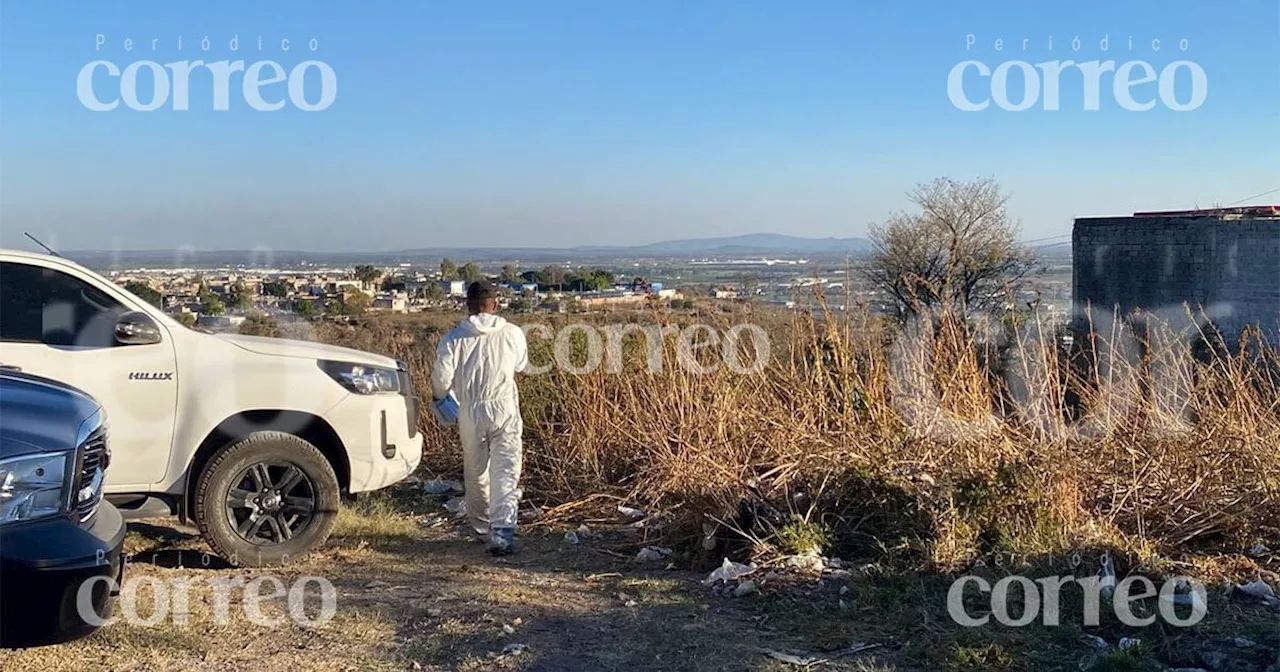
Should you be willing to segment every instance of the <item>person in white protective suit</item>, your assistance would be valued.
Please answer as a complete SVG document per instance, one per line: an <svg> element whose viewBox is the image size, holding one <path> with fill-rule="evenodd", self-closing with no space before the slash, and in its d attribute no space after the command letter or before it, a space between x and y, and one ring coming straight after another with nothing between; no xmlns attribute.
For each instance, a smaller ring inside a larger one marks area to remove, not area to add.
<svg viewBox="0 0 1280 672"><path fill-rule="evenodd" d="M489 538L489 551L495 555L507 555L515 552L515 535L521 491L518 486L522 467L522 438L523 424L514 374L527 368L527 343L523 330L495 314L497 310L496 290L488 282L472 282L466 291L469 316L444 336L439 343L431 380L433 397L440 401L452 390L458 401L458 424L463 453L466 507L470 523L477 534Z"/></svg>

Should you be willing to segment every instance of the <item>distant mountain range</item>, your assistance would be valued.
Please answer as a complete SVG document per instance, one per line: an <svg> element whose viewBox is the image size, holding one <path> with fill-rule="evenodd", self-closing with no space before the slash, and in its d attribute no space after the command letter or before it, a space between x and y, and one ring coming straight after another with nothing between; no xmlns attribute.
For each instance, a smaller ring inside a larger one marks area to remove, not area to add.
<svg viewBox="0 0 1280 672"><path fill-rule="evenodd" d="M870 242L863 238L807 238L775 234L750 234L730 237L676 240L633 246L581 246L570 248L494 248L438 247L372 252L311 252L292 250L85 250L63 252L65 256L95 267L210 267L243 265L254 266L296 266L305 262L322 265L426 263L434 264L446 256L458 262L471 261L481 262L515 260L548 262L578 260L595 260L620 257L637 258L704 256L785 256L838 257L870 250Z"/></svg>
<svg viewBox="0 0 1280 672"><path fill-rule="evenodd" d="M312 252L292 250L119 250L86 250L62 253L68 257L95 268L142 267L228 267L241 265L255 267L294 267L306 263L325 266L346 266L358 264L390 265L407 264L435 266L445 256L459 263L473 261L481 263L515 261L531 263L602 262L613 259L716 257L751 258L772 257L841 258L868 253L873 245L867 238L809 238L768 233L721 237L673 240L633 246L581 246L569 248L493 248L437 247L377 252ZM1037 248L1042 257L1070 258L1070 245L1058 244Z"/></svg>
<svg viewBox="0 0 1280 672"><path fill-rule="evenodd" d="M838 256L851 253L856 254L871 250L871 243L868 239L855 237L847 238L808 238L776 234L763 233L723 237L675 240L630 247L582 247L577 249L596 251L615 251L644 254L728 254L743 255L766 254L816 254Z"/></svg>

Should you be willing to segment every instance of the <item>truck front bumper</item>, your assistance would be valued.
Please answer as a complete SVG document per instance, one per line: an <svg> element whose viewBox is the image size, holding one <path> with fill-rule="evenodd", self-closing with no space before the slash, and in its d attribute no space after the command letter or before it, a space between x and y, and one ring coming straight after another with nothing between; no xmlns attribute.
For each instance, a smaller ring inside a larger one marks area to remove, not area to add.
<svg viewBox="0 0 1280 672"><path fill-rule="evenodd" d="M398 395L353 395L349 396L328 413L330 425L338 430L348 455L350 470L349 493L357 493L380 489L402 480L415 470L421 461L423 438L417 427L417 404L415 398Z"/></svg>
<svg viewBox="0 0 1280 672"><path fill-rule="evenodd" d="M99 627L92 620L106 621L112 610L112 598L118 593L124 565L123 552L125 524L118 510L105 500L88 524L80 525L65 517L12 525L0 532L0 647L22 647L61 643L88 635ZM84 604L79 604L82 585L85 591Z"/></svg>

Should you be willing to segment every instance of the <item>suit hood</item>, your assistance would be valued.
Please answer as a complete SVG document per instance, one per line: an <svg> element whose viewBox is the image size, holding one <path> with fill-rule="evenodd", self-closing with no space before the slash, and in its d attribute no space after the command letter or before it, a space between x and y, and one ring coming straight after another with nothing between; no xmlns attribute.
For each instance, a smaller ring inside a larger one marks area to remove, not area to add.
<svg viewBox="0 0 1280 672"><path fill-rule="evenodd" d="M471 315L465 320L460 325L464 332L478 335L482 334L495 333L501 331L507 324L506 320L502 317L494 314L480 313L481 314Z"/></svg>

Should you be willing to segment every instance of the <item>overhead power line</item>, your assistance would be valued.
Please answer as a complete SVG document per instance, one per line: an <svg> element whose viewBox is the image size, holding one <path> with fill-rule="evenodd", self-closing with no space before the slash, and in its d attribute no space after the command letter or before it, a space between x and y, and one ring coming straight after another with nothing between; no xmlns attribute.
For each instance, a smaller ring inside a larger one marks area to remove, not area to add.
<svg viewBox="0 0 1280 672"><path fill-rule="evenodd" d="M1268 196L1275 193L1280 192L1280 186L1267 191L1238 200L1228 204L1228 206L1234 206L1251 200Z"/></svg>
<svg viewBox="0 0 1280 672"><path fill-rule="evenodd" d="M1073 235L1069 233L1049 237L1024 241L1020 243L1024 245L1036 243L1056 240L1069 238Z"/></svg>

